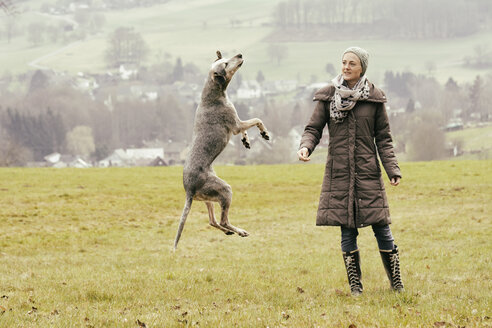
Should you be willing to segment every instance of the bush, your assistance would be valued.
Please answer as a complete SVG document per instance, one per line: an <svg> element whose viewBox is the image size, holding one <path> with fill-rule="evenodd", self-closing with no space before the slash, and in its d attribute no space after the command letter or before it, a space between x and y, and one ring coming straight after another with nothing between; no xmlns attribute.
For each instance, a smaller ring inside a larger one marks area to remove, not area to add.
<svg viewBox="0 0 492 328"><path fill-rule="evenodd" d="M408 158L413 161L421 161L436 160L444 157L445 149L445 137L444 132L440 129L438 124L439 118L435 115L426 113L416 117L412 123L411 122L410 134L407 140L407 146Z"/></svg>

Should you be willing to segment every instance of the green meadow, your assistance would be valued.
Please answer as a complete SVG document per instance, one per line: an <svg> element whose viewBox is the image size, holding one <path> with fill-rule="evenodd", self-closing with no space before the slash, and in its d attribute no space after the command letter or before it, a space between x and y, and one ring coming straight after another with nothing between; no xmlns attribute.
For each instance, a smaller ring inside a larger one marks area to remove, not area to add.
<svg viewBox="0 0 492 328"><path fill-rule="evenodd" d="M277 40L271 36L273 13L278 1L247 0L239 2L234 0L181 0L155 6L105 12L106 24L98 34L86 36L84 40L75 43L64 49L64 44L48 43L42 46L34 46L27 43L25 34L14 38L10 44L3 37L0 41L0 48L7 50L0 53L1 72L7 70L18 73L31 69L28 65L30 61L48 55L37 64L59 71L72 73L83 72L101 73L107 70L104 55L109 34L120 26L134 27L143 36L151 51L145 65L161 62L167 53L173 63L179 56L184 63L192 62L205 72L215 58L215 50L220 49L226 57L242 52L246 62L241 74L248 79L254 79L258 71L262 71L268 80L285 79L296 79L304 83L315 81L325 81L332 78L325 71L325 65L330 62L338 69L341 51L349 46L358 45L367 49L372 54L368 73L375 82L382 83L385 71L390 70L430 74L443 83L451 76L458 81L471 81L479 74L484 75L491 72L491 68L470 69L463 66L464 57L474 57L476 45L487 45L492 36L492 31L482 32L465 37L443 40L402 40L342 38L335 35L326 37L322 40L312 40L308 37L302 42L286 42L286 58L278 64L268 51L268 44ZM57 26L62 18L58 16L42 16L35 13L43 3L31 0L21 6L26 10L18 18L18 28L26 30L30 22L41 22ZM435 70L428 72L429 62L433 64Z"/></svg>
<svg viewBox="0 0 492 328"><path fill-rule="evenodd" d="M194 202L177 251L173 253L172 246L184 200L184 192L181 181L182 167L87 169L48 169L0 168L0 327L191 327L492 327L491 299L492 161L470 161L402 162L403 179L400 186L387 188L393 222L392 230L401 252L402 276L406 291L398 295L390 290L371 229L362 229L359 239L362 262L364 294L356 299L350 296L339 244L339 229L334 227L315 227L315 217L324 164L302 164L259 166L218 166L215 171L232 186L234 194L230 217L232 223L251 232L249 237L228 236L209 226L206 208L202 202Z"/></svg>
<svg viewBox="0 0 492 328"><path fill-rule="evenodd" d="M446 141L457 141L462 143L462 147L463 151L468 152L463 156L459 158L468 159L488 159L492 157L492 143L489 141L492 140L492 126L487 125L487 126L463 129L463 130L448 132L446 134Z"/></svg>

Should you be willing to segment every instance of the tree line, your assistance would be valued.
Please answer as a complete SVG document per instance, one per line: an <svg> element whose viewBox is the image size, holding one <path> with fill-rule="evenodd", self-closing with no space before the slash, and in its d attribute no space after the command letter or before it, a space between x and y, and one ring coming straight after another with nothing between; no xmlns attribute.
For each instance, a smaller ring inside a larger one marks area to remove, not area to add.
<svg viewBox="0 0 492 328"><path fill-rule="evenodd" d="M280 2L276 7L273 14L273 21L276 27L281 30L298 31L300 36L305 36L305 31L320 29L328 32L349 33L364 37L376 36L386 37L424 39L429 38L447 38L463 36L473 34L483 27L488 27L492 21L492 17L488 14L492 9L492 2L485 0L458 0L454 1L440 0L416 0L412 1L400 0L376 0L372 1L350 0L286 0ZM333 37L337 35L329 34Z"/></svg>
<svg viewBox="0 0 492 328"><path fill-rule="evenodd" d="M42 161L45 155L55 152L65 154L80 155L89 160L101 160L116 148L144 147L146 141L190 141L194 114L197 104L181 98L174 91L162 92L155 101L144 101L133 98L118 99L118 88L125 90L130 82L123 82L105 91L113 99L110 107L103 103L109 98L94 98L85 92L73 89L71 85L52 85L35 74L32 78L27 94L2 94L2 106L0 110L0 166L23 165L31 161ZM471 83L459 83L451 78L445 84L441 84L431 76L404 72L387 71L381 86L389 98L388 111L397 152L406 153L408 160L431 160L446 157L445 148L451 146L461 147L463 140L445 140L443 127L453 119L460 119L464 124L490 121L492 117L492 95L488 91L492 86L492 78L479 76ZM241 118L261 117L273 135L268 157L254 155L255 150L245 153L239 141L227 151L226 157L240 159L245 163L274 163L294 161L296 146L290 138L293 127L300 133L312 113L313 105L310 94L302 97L263 97L256 99L236 101L235 105Z"/></svg>
<svg viewBox="0 0 492 328"><path fill-rule="evenodd" d="M110 108L104 105L104 100L95 100L88 94L74 89L69 85L53 86L36 89L25 96L21 95L3 96L4 102L12 103L4 107L0 106L0 166L23 165L32 161L42 161L45 156L54 152L81 156L88 160L100 160L108 156L113 149L120 148L143 147L145 141L159 140L168 142L168 140L183 141L190 140L195 106L197 105L184 102L171 92L162 94L155 101L143 102L137 99L123 99L119 100L115 97Z"/></svg>
<svg viewBox="0 0 492 328"><path fill-rule="evenodd" d="M472 83L459 83L452 78L448 79L446 83L440 84L432 76L419 75L409 72L398 72L386 71L384 78L384 89L390 102L389 107L391 125L398 152L406 153L409 160L434 160L451 156L445 151L456 147L457 151L461 153L464 140L446 140L445 135L446 126L451 122L461 122L462 127L468 124L484 123L492 121L492 94L486 91L492 87L492 77L477 76ZM393 114L397 108L405 109L403 113Z"/></svg>

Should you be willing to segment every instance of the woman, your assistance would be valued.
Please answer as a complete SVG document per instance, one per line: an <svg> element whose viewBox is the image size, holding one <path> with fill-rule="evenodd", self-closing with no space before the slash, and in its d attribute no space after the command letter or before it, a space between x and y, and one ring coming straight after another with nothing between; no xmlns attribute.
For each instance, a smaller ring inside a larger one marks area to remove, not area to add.
<svg viewBox="0 0 492 328"><path fill-rule="evenodd" d="M328 125L329 135L329 149L317 215L316 225L341 226L341 246L349 283L352 295L361 295L363 288L361 281L360 258L357 244L358 228L372 226L379 247L382 260L392 288L397 291L403 291L403 286L400 275L398 249L394 242L389 225L391 223L389 209L376 150L393 187L399 185L401 173L394 153L387 114L385 109L386 95L364 76L368 65L368 52L358 47L350 47L342 54L342 73L332 80L333 84L316 91L314 98L317 104L311 118L304 131L298 153L299 160L307 161L322 137L323 126Z"/></svg>

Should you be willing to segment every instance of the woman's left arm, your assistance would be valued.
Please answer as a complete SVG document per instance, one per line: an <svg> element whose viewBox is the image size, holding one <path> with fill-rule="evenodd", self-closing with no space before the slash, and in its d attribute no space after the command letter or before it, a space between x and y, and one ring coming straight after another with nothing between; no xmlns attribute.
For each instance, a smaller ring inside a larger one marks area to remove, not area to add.
<svg viewBox="0 0 492 328"><path fill-rule="evenodd" d="M379 104L376 112L375 125L375 140L380 159L390 180L392 180L397 177L400 178L402 177L401 173L394 151L393 143L390 130L389 121L384 103Z"/></svg>

